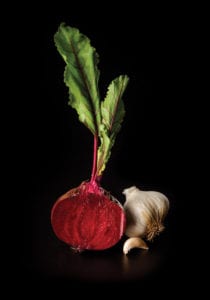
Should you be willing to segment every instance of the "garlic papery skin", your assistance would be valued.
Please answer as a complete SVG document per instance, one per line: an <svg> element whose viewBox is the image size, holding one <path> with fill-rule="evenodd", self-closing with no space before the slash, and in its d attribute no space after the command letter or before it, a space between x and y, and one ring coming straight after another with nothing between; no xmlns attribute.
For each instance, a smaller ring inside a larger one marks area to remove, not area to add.
<svg viewBox="0 0 210 300"><path fill-rule="evenodd" d="M126 199L124 206L127 221L125 233L128 237L142 237L150 241L164 229L163 222L168 212L169 208L169 201L167 197L163 194L159 192L153 191L143 191L134 186L123 190L123 194L125 195Z"/></svg>

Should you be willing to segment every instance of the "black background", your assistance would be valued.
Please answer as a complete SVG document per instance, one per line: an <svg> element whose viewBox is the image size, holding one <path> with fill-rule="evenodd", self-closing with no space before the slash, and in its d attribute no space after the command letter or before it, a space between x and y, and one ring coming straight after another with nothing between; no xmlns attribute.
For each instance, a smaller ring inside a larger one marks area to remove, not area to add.
<svg viewBox="0 0 210 300"><path fill-rule="evenodd" d="M20 121L23 137L20 141L21 147L21 168L23 172L24 192L23 207L24 245L21 254L22 273L24 281L35 286L64 282L69 286L83 286L87 288L97 284L138 287L149 282L159 285L163 280L167 280L167 284L173 286L175 282L177 287L183 285L186 269L183 230L184 211L190 200L186 195L190 184L186 179L192 168L189 153L192 131L190 124L190 109L188 83L188 64L189 54L188 41L190 30L185 9L138 6L116 6L99 3L95 6L69 3L65 8L58 5L46 8L31 6L27 14L16 23L17 43L25 46L21 56L22 109ZM100 57L100 91L103 99L109 82L120 74L126 74L131 78L124 96L126 115L102 180L102 185L123 203L124 199L122 192L124 188L135 185L143 189L157 190L166 194L170 200L171 206L166 222L166 230L151 244L149 253L134 250L126 260L122 253L122 241L112 249L98 253L86 253L75 255L53 235L50 223L50 210L57 198L69 189L78 185L82 181L90 177L92 162L92 135L78 120L76 112L68 105L68 92L63 81L64 62L54 46L53 37L61 21L78 29L90 38ZM178 278L173 279L178 272Z"/></svg>

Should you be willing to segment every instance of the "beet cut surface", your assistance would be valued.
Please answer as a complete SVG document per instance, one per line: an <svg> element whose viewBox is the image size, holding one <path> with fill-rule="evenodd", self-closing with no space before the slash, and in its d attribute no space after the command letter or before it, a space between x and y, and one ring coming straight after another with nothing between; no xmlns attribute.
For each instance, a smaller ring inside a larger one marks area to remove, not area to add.
<svg viewBox="0 0 210 300"><path fill-rule="evenodd" d="M70 190L59 198L54 205L51 214L51 221L53 229L57 237L72 247L79 251L86 250L103 250L112 247L119 241L123 234L125 229L125 214L123 208L117 200L113 198L110 194L100 187L89 182L84 182L76 188Z"/></svg>

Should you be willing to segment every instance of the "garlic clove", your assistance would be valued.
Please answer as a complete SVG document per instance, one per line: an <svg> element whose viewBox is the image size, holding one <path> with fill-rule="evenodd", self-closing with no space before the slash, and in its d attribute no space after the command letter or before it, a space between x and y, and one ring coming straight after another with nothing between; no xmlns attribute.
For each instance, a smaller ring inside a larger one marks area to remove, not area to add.
<svg viewBox="0 0 210 300"><path fill-rule="evenodd" d="M138 248L146 250L150 249L149 248L145 242L139 237L130 237L132 238L128 238L124 243L123 248L123 252L126 256L130 250L134 248Z"/></svg>

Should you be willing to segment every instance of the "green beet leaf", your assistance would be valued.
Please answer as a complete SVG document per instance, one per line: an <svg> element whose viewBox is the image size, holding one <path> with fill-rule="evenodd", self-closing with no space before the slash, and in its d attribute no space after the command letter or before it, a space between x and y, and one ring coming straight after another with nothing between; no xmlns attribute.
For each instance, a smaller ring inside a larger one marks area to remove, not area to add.
<svg viewBox="0 0 210 300"><path fill-rule="evenodd" d="M79 116L79 120L89 128L94 135L97 134L100 123L100 108L99 103L100 103L98 87L99 74L100 74L97 66L98 62L98 55L95 49L91 46L90 41L85 35L81 34L77 28L70 27L62 23L54 37L55 43L59 52L66 63L66 66L64 76L65 85L69 88L69 104L74 108L75 108Z"/></svg>
<svg viewBox="0 0 210 300"><path fill-rule="evenodd" d="M114 144L116 136L120 129L125 113L124 104L122 98L124 92L127 86L129 79L127 75L122 75L112 81L108 88L107 94L105 98L101 103L102 126L100 126L99 134L100 136L101 144L98 150L98 155L97 174L100 176L104 170L107 162L111 154L111 149Z"/></svg>
<svg viewBox="0 0 210 300"><path fill-rule="evenodd" d="M66 63L64 75L64 81L69 90L69 104L77 111L80 121L91 131L94 136L94 145L93 166L91 180L95 180L100 178L105 168L111 153L111 149L115 141L116 136L120 129L125 113L122 97L127 86L129 79L127 75L121 75L112 81L108 88L107 94L104 101L100 101L98 82L100 73L98 67L99 57L95 49L91 45L90 40L76 28L68 26L67 27L63 22L54 36L54 40L58 51Z"/></svg>

